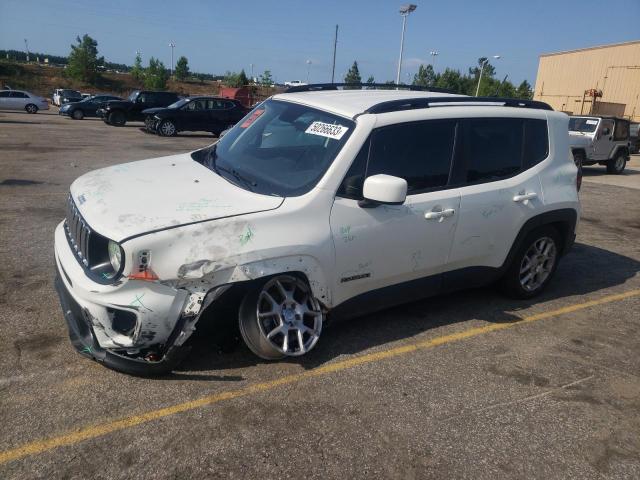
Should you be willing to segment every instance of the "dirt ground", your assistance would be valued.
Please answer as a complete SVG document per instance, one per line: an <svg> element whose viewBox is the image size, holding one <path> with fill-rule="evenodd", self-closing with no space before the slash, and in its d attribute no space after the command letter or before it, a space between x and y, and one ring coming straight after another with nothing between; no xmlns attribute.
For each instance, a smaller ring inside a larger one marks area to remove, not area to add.
<svg viewBox="0 0 640 480"><path fill-rule="evenodd" d="M77 354L68 341L65 323L54 288L53 230L62 217L69 185L78 175L103 166L191 150L212 143L211 135L187 134L170 139L144 134L135 123L123 128L108 127L99 120L74 121L57 115L56 109L34 115L0 111L0 479L257 478L334 478L603 479L640 478L640 157L634 157L625 176L608 176L602 167L587 168L581 195L583 210L576 246L561 262L555 279L543 296L528 302L509 301L490 288L466 291L414 303L327 327L316 349L303 358L277 362L260 362L238 341L234 331L223 330L198 337L193 353L174 374L158 379L136 378L113 372Z"/></svg>

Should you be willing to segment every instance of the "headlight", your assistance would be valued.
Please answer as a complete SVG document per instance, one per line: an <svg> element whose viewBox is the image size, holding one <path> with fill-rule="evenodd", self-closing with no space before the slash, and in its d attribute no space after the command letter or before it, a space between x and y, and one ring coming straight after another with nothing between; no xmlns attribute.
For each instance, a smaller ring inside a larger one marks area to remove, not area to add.
<svg viewBox="0 0 640 480"><path fill-rule="evenodd" d="M109 239L108 248L109 260L113 269L113 273L114 275L119 272L122 265L122 250L119 244Z"/></svg>

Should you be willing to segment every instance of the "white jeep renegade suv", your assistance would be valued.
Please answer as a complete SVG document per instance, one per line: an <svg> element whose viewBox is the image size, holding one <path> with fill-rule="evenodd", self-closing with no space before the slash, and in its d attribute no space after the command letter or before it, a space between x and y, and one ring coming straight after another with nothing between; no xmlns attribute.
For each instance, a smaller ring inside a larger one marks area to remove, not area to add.
<svg viewBox="0 0 640 480"><path fill-rule="evenodd" d="M201 319L216 322L215 306L234 305L243 339L254 354L266 359L307 354L318 342L326 315L354 315L444 292L498 282L507 293L522 299L536 295L550 282L561 256L572 246L579 210L577 171L568 146L568 117L539 102L457 96L434 92L399 90L338 90L335 85L312 85L274 96L258 106L216 143L196 152L122 164L87 173L71 184L67 217L55 231L56 284L73 345L82 353L122 372L144 375L170 371L186 353L185 342Z"/></svg>

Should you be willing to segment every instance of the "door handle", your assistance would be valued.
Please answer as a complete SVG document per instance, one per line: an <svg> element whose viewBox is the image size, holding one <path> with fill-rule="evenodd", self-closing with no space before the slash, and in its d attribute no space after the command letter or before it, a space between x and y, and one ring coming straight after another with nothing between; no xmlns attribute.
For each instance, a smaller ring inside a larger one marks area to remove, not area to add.
<svg viewBox="0 0 640 480"><path fill-rule="evenodd" d="M533 192L529 193L521 193L513 197L513 201L516 202L522 202L533 199L537 197L537 193Z"/></svg>
<svg viewBox="0 0 640 480"><path fill-rule="evenodd" d="M441 220L444 218L453 216L455 214L455 210L453 209L446 209L444 210L436 211L432 211L425 213L425 219L430 220L438 219Z"/></svg>

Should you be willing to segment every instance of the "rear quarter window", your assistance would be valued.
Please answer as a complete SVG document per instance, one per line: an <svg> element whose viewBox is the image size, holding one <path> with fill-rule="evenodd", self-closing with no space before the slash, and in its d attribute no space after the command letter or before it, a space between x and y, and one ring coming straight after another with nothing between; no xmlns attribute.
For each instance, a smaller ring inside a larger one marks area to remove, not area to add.
<svg viewBox="0 0 640 480"><path fill-rule="evenodd" d="M546 159L549 153L549 142L547 121L538 119L526 119L524 125L523 165L523 169L527 169L532 167Z"/></svg>

